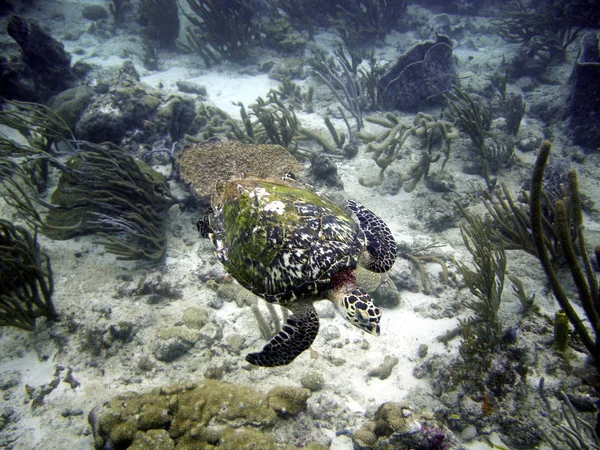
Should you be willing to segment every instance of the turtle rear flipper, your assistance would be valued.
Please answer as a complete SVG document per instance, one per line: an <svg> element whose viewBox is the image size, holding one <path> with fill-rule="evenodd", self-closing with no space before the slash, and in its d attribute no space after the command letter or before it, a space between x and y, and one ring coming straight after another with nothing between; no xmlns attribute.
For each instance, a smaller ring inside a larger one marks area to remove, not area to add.
<svg viewBox="0 0 600 450"><path fill-rule="evenodd" d="M317 334L319 327L319 321L318 316L311 302L287 303L286 305L293 313L282 328L265 346L260 352L255 353L251 353L246 356L246 361L254 365L266 367L270 367L286 365L290 363L299 355L311 346Z"/></svg>
<svg viewBox="0 0 600 450"><path fill-rule="evenodd" d="M349 209L356 215L360 226L365 235L367 243L366 248L369 258L363 265L369 270L379 273L388 271L394 264L397 254L397 246L390 230L383 220L372 212L356 202L349 200L348 205Z"/></svg>

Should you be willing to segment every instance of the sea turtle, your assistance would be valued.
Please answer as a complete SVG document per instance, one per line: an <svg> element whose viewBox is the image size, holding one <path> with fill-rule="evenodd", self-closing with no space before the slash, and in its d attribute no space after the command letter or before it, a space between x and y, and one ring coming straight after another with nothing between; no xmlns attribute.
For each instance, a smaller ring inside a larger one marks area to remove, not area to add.
<svg viewBox="0 0 600 450"><path fill-rule="evenodd" d="M373 213L357 203L349 200L348 207L358 220L327 198L297 183L283 180L245 178L220 183L207 218L198 222L198 229L203 237L209 237L216 248L216 254L227 271L244 287L269 302L283 305L293 313L279 332L265 346L261 352L248 354L245 360L257 366L278 366L288 364L311 345L318 331L319 320L312 301L328 298L335 304L346 320L369 333L379 335L380 310L366 291L358 285L353 271L359 264L374 272L385 272L391 268L396 258L397 247L388 226Z"/></svg>

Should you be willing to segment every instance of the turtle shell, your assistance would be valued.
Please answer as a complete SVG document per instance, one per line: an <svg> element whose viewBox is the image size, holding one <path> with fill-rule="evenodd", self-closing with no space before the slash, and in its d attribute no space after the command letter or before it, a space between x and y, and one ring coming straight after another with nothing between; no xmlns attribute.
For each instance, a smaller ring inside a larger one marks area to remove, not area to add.
<svg viewBox="0 0 600 450"><path fill-rule="evenodd" d="M284 303L300 297L317 297L329 288L332 276L341 271L354 269L365 244L364 234L352 217L328 199L308 189L296 186L277 180L242 179L222 183L217 189L217 194L213 202L213 215L211 219L212 238L218 256L225 268L241 285L272 303Z"/></svg>

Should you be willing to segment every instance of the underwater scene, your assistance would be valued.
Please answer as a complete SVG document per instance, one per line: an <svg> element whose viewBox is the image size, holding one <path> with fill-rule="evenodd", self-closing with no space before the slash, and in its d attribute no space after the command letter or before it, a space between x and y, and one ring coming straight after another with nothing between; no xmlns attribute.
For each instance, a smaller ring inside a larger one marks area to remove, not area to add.
<svg viewBox="0 0 600 450"><path fill-rule="evenodd" d="M0 449L311 450L600 449L600 1L589 0L0 0L0 127Z"/></svg>

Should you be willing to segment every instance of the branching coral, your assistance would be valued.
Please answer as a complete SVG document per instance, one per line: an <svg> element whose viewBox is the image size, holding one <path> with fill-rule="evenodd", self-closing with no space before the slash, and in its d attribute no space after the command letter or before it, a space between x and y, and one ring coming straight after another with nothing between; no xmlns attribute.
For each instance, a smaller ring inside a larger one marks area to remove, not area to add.
<svg viewBox="0 0 600 450"><path fill-rule="evenodd" d="M0 326L14 326L29 331L34 330L37 317L44 316L50 318L56 317L56 312L52 303L53 285L52 271L49 257L41 251L37 242L37 233L32 234L22 227L18 227L6 220L0 218Z"/></svg>
<svg viewBox="0 0 600 450"><path fill-rule="evenodd" d="M444 284L448 282L448 270L447 265L443 257L431 254L423 254L421 253L439 245L433 244L421 249L412 249L410 253L406 253L406 257L417 267L421 280L422 287L425 294L430 294L433 292L432 285L429 275L425 271L424 263L430 262L437 263L441 269L441 280Z"/></svg>
<svg viewBox="0 0 600 450"><path fill-rule="evenodd" d="M251 113L247 114L243 104L239 103L240 108L240 113L246 134L250 142L255 143L268 143L281 146L286 148L291 145L298 132L299 126L299 122L294 111L287 108L274 91L268 93L268 100L263 100L260 96L254 104L250 105ZM251 120L253 116L255 120Z"/></svg>
<svg viewBox="0 0 600 450"><path fill-rule="evenodd" d="M467 134L470 138L481 167L481 175L485 180L489 190L495 187L496 179L492 177L499 169L505 167L512 161L514 154L514 144L511 138L507 140L500 139L490 133L492 121L491 109L489 105L483 106L470 95L455 86L454 91L446 95L446 99L450 108L451 114L454 118L457 127ZM511 121L509 125L512 132L517 132L524 110L524 106L521 101L522 108L518 111L509 116ZM485 141L490 138L491 144Z"/></svg>
<svg viewBox="0 0 600 450"><path fill-rule="evenodd" d="M343 48L340 45L335 54L337 58L327 57L322 53L315 54L311 61L313 69L313 75L325 83L345 110L349 112L355 120L357 131L361 130L363 126L363 115L361 103L363 96L363 89L357 73L358 65L355 61L349 60L345 55Z"/></svg>
<svg viewBox="0 0 600 450"><path fill-rule="evenodd" d="M574 450L588 449L593 450L600 449L600 439L593 425L582 418L577 412L571 401L562 390L560 393L562 418L566 421L566 425L560 424L555 425L549 433L543 432L544 438L554 450L561 450L567 448ZM543 385L543 377L539 383Z"/></svg>
<svg viewBox="0 0 600 450"><path fill-rule="evenodd" d="M475 312L475 316L461 323L463 342L460 350L463 357L468 360L479 354L486 352L500 342L502 329L498 314L501 303L506 269L506 256L504 247L498 236L494 237L497 232L493 227L492 221L488 218L484 219L478 216L469 216L467 224L461 224L461 232L464 244L473 257L474 270L462 263L458 262L458 268L464 279L467 286L476 299L465 302L465 306Z"/></svg>
<svg viewBox="0 0 600 450"><path fill-rule="evenodd" d="M369 142L367 146L367 152L372 153L372 158L380 169L377 179L370 181L360 178L359 181L363 186L371 187L383 184L384 173L387 168L396 158L405 141L410 134L411 126L400 121L397 117L388 112L383 119L379 118L366 118L367 121L383 126L388 129L378 136L373 136L362 133L358 133L358 137L365 142Z"/></svg>
<svg viewBox="0 0 600 450"><path fill-rule="evenodd" d="M382 184L385 170L398 157L398 153L411 133L423 139L425 146L418 161L408 169L402 177L402 181L407 183L403 186L406 192L411 192L422 178L427 178L432 163L437 162L443 156L440 172L443 171L450 154L450 142L458 137L458 132L452 125L427 114L419 113L415 116L412 126L402 122L395 115L388 113L382 118L366 118L367 122L372 122L387 128L380 136L373 136L363 133L357 134L364 142L368 142L367 151L373 153L372 158L381 169L377 179L369 181L362 178L358 181L363 185L371 187ZM434 153L435 147L439 144L441 153Z"/></svg>
<svg viewBox="0 0 600 450"><path fill-rule="evenodd" d="M579 191L577 175L575 171L569 172L569 184L568 188L569 204L563 199L555 200L554 205L558 239L563 250L564 257L577 290L585 315L591 326L592 335L573 305L564 287L559 280L552 262L548 246L548 239L545 233L544 223L542 186L544 181L544 172L551 150L551 144L546 140L541 147L535 164L531 183L530 214L532 235L538 258L551 285L555 297L597 365L600 365L600 289L590 259L583 231L583 216ZM574 225L571 230L567 213L567 207L572 208ZM571 234L575 234L576 240Z"/></svg>

